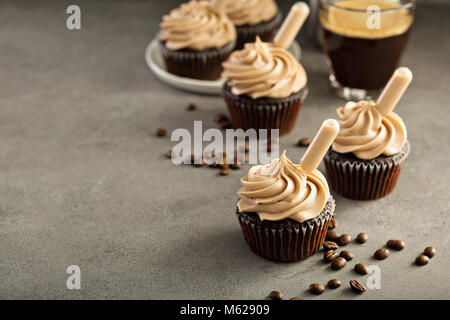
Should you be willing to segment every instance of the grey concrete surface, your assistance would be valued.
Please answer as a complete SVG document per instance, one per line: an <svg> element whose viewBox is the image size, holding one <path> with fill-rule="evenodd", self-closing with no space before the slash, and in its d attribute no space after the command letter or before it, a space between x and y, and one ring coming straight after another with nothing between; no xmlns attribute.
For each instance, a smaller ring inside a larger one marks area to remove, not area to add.
<svg viewBox="0 0 450 320"><path fill-rule="evenodd" d="M450 6L443 4L418 7L411 38L402 63L414 71L414 80L397 110L406 122L412 150L397 187L391 195L378 201L360 202L337 197L338 232L355 235L364 230L371 238L366 245L348 245L357 258L344 269L335 273L322 263L322 253L301 262L290 264L274 263L255 256L245 244L234 212L239 180L249 167L221 178L213 169L176 166L161 155L174 144L167 138L155 138L156 127L192 129L193 120L203 120L205 127L213 127L213 114L226 111L220 97L201 96L179 91L160 82L151 74L144 61L144 49L157 31L161 15L176 5L176 1L21 1L0 1L0 299L264 299L271 290L279 289L288 297L299 296L305 299L448 299L450 295L449 258L450 187L449 148L450 129L449 94ZM320 50L301 37L303 52L302 62L308 72L310 92L294 132L280 141L291 159L300 159L304 150L294 145L300 137L313 135L323 119L334 116L336 107L344 103L328 89L326 59ZM381 267L381 288L356 297L347 287L349 279L366 279L353 273L350 268L359 261ZM401 238L407 243L405 249L380 262L371 258L373 252L391 238ZM80 4L82 11L82 31L70 31L65 28L66 6L72 3ZM345 282L342 288L313 298L306 290L311 282L325 283L333 277ZM81 290L67 290L66 285L66 267L74 264L81 267ZM426 267L413 266L414 258L429 244L437 248L437 254ZM195 112L186 112L186 102L195 102L200 108Z"/></svg>

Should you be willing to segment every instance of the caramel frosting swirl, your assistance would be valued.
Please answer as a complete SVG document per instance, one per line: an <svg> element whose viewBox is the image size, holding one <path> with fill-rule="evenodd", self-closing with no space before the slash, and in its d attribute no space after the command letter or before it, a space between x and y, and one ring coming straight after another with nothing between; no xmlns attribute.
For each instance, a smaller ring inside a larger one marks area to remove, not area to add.
<svg viewBox="0 0 450 320"><path fill-rule="evenodd" d="M407 138L407 133L405 125L401 118L396 113L392 112L384 116L380 113L374 101L363 101L357 103L353 102L349 102L343 107L337 108L337 119L340 125L340 131L332 146L333 150L339 153L352 153L360 159L366 160L373 159L382 154L389 156L397 153L402 149L406 142Z"/></svg>
<svg viewBox="0 0 450 320"><path fill-rule="evenodd" d="M172 10L169 15L164 15L163 20L160 24L161 30L160 40L165 42L166 47L171 50L190 49L200 51L213 48L220 48L236 39L236 31L233 22L228 18L224 12L217 12L212 9L209 1L191 1L180 6L180 7Z"/></svg>
<svg viewBox="0 0 450 320"><path fill-rule="evenodd" d="M226 13L236 26L249 25L254 25L271 20L278 13L278 8L274 0L228 0L226 4Z"/></svg>
<svg viewBox="0 0 450 320"><path fill-rule="evenodd" d="M256 212L259 216L261 221L265 220L278 221L288 218L300 222L300 223L317 216L322 212L329 198L329 190L327 182L324 176L317 170L310 172L305 172L300 165L293 164L283 153L281 157L272 161L270 164L253 166L249 171L247 176L241 179L242 186L238 193L240 197L238 204L238 208L240 212Z"/></svg>
<svg viewBox="0 0 450 320"><path fill-rule="evenodd" d="M223 63L224 71L221 77L229 78L228 83L231 87L232 93L236 95L241 95L245 94L255 99L262 97L283 98L287 97L301 90L306 85L307 79L306 72L298 61L285 49L269 43L262 42L258 36L255 42L245 44L244 50L234 51L227 61Z"/></svg>

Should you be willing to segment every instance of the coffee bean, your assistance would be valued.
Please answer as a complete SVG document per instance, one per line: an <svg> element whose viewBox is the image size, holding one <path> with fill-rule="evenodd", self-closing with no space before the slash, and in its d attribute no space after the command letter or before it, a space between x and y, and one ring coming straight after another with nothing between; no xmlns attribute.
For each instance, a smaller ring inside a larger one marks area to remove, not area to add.
<svg viewBox="0 0 450 320"><path fill-rule="evenodd" d="M339 256L338 253L333 250L328 250L330 251L326 251L324 255L324 258L323 258L325 262L330 262L332 261Z"/></svg>
<svg viewBox="0 0 450 320"><path fill-rule="evenodd" d="M351 242L352 238L349 234L344 234L340 236L338 240L338 244L341 246L343 246L349 244Z"/></svg>
<svg viewBox="0 0 450 320"><path fill-rule="evenodd" d="M331 250L335 250L339 248L339 247L335 242L329 241L325 241L323 244L323 246L325 250L326 251Z"/></svg>
<svg viewBox="0 0 450 320"><path fill-rule="evenodd" d="M283 298L283 296L281 292L277 290L273 290L275 291L271 291L269 297L273 300L282 300Z"/></svg>
<svg viewBox="0 0 450 320"><path fill-rule="evenodd" d="M337 279L332 279L328 281L327 286L327 287L331 289L335 289L341 286L341 281Z"/></svg>
<svg viewBox="0 0 450 320"><path fill-rule="evenodd" d="M300 139L297 144L297 146L301 147L305 147L309 146L312 141L310 138L305 137L301 139Z"/></svg>
<svg viewBox="0 0 450 320"><path fill-rule="evenodd" d="M290 298L290 300L303 300L301 298L297 297L294 297Z"/></svg>
<svg viewBox="0 0 450 320"><path fill-rule="evenodd" d="M170 148L165 154L166 158L171 159L172 157L172 151Z"/></svg>
<svg viewBox="0 0 450 320"><path fill-rule="evenodd" d="M340 257L341 257L347 260L348 261L353 259L354 257L354 256L350 251L346 250L342 250L340 253Z"/></svg>
<svg viewBox="0 0 450 320"><path fill-rule="evenodd" d="M336 228L338 224L336 220L335 219L331 219L330 223L329 224L328 229L334 229Z"/></svg>
<svg viewBox="0 0 450 320"><path fill-rule="evenodd" d="M222 165L222 166L220 170L220 175L225 176L231 173L229 172L231 171L228 165L226 164Z"/></svg>
<svg viewBox="0 0 450 320"><path fill-rule="evenodd" d="M365 264L361 263L359 263L354 266L354 271L359 274L364 275L368 274L368 268Z"/></svg>
<svg viewBox="0 0 450 320"><path fill-rule="evenodd" d="M424 255L430 258L431 258L435 256L436 251L433 247L429 246L424 249Z"/></svg>
<svg viewBox="0 0 450 320"><path fill-rule="evenodd" d="M368 241L368 235L365 233L359 233L357 236L356 241L361 244L362 244Z"/></svg>
<svg viewBox="0 0 450 320"><path fill-rule="evenodd" d="M197 109L197 106L193 103L189 103L187 107L188 112L189 111L193 111Z"/></svg>
<svg viewBox="0 0 450 320"><path fill-rule="evenodd" d="M329 230L328 232L327 230L326 239L328 241L333 241L333 242L338 240L340 236L337 232L333 230Z"/></svg>
<svg viewBox="0 0 450 320"><path fill-rule="evenodd" d="M404 249L405 247L405 243L401 240L389 240L386 245L390 248L398 251Z"/></svg>
<svg viewBox="0 0 450 320"><path fill-rule="evenodd" d="M415 260L415 264L418 266L423 266L427 264L428 264L429 260L429 257L425 255L421 254L423 255L419 255Z"/></svg>
<svg viewBox="0 0 450 320"><path fill-rule="evenodd" d="M321 284L317 283L314 283L310 285L309 289L310 293L317 295L321 294L325 291L325 287Z"/></svg>
<svg viewBox="0 0 450 320"><path fill-rule="evenodd" d="M381 248L374 252L374 257L379 260L383 260L387 258L389 256L390 252L388 249L384 248Z"/></svg>
<svg viewBox="0 0 450 320"><path fill-rule="evenodd" d="M366 291L366 289L363 284L356 280L351 280L350 282L350 286L353 291L360 294Z"/></svg>
<svg viewBox="0 0 450 320"><path fill-rule="evenodd" d="M340 257L337 257L332 261L331 266L333 269L338 270L342 269L347 263L347 262L344 258Z"/></svg>
<svg viewBox="0 0 450 320"><path fill-rule="evenodd" d="M221 113L217 113L214 117L214 121L217 123L225 121L228 121L229 120L227 116L226 115Z"/></svg>
<svg viewBox="0 0 450 320"><path fill-rule="evenodd" d="M156 130L156 134L158 137L162 137L166 135L167 131L165 129L161 128L160 128Z"/></svg>

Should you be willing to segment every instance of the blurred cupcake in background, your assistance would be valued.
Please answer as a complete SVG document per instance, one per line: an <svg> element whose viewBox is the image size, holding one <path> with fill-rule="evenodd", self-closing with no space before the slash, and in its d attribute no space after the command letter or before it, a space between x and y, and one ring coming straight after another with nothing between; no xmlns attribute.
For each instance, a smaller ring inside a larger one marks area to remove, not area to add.
<svg viewBox="0 0 450 320"><path fill-rule="evenodd" d="M282 16L275 1L273 0L227 0L226 5L226 13L236 26L237 34L237 40L236 49L239 50L243 48L245 43L254 42L257 36L264 42L270 42L272 41L281 22Z"/></svg>
<svg viewBox="0 0 450 320"><path fill-rule="evenodd" d="M236 42L236 30L233 23L225 13L225 0L217 0L213 1L192 1L183 4L178 8L174 9L167 15L163 16L163 20L160 24L161 31L159 37L161 50L167 70L171 73L183 77L205 80L215 80L219 79L223 69L222 64L227 59L234 49Z"/></svg>

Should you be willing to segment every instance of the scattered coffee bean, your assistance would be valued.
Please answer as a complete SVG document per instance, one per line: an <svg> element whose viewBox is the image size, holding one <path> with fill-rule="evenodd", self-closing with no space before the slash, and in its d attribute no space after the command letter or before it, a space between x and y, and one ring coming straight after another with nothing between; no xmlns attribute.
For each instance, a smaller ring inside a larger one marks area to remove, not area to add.
<svg viewBox="0 0 450 320"><path fill-rule="evenodd" d="M336 220L335 219L331 219L330 223L329 224L328 229L334 229L336 228L338 224Z"/></svg>
<svg viewBox="0 0 450 320"><path fill-rule="evenodd" d="M365 233L359 233L356 238L356 241L361 244L362 244L368 241L368 235Z"/></svg>
<svg viewBox="0 0 450 320"><path fill-rule="evenodd" d="M214 121L217 123L225 121L228 121L229 120L227 116L226 115L221 113L217 113L214 117Z"/></svg>
<svg viewBox="0 0 450 320"><path fill-rule="evenodd" d="M172 157L172 151L170 148L165 154L166 158L171 159Z"/></svg>
<svg viewBox="0 0 450 320"><path fill-rule="evenodd" d="M347 263L347 262L344 258L340 257L338 257L334 259L331 264L331 267L336 270L339 270L345 267Z"/></svg>
<svg viewBox="0 0 450 320"><path fill-rule="evenodd" d="M398 251L404 249L405 247L405 243L401 240L396 240L392 239L392 240L387 241L387 247Z"/></svg>
<svg viewBox="0 0 450 320"><path fill-rule="evenodd" d="M229 172L231 171L228 165L226 164L222 165L222 166L220 170L220 175L225 176L231 173Z"/></svg>
<svg viewBox="0 0 450 320"><path fill-rule="evenodd" d="M352 238L349 234L343 234L339 237L338 242L338 243L341 247L342 246L349 244L351 242Z"/></svg>
<svg viewBox="0 0 450 320"><path fill-rule="evenodd" d="M310 293L317 295L322 294L325 290L325 289L324 285L318 283L314 283L310 285L309 289Z"/></svg>
<svg viewBox="0 0 450 320"><path fill-rule="evenodd" d="M283 298L283 296L281 292L277 290L273 290L275 291L271 291L269 297L273 300L282 300Z"/></svg>
<svg viewBox="0 0 450 320"><path fill-rule="evenodd" d="M158 137L162 137L166 135L167 131L165 129L161 128L160 128L156 130L156 134Z"/></svg>
<svg viewBox="0 0 450 320"><path fill-rule="evenodd" d="M350 286L353 291L360 294L366 291L366 289L363 284L356 280L351 280L350 282Z"/></svg>
<svg viewBox="0 0 450 320"><path fill-rule="evenodd" d="M301 298L297 297L294 297L290 298L290 300L303 300Z"/></svg>
<svg viewBox="0 0 450 320"><path fill-rule="evenodd" d="M197 106L193 103L189 103L187 107L188 112L189 111L193 111L197 109Z"/></svg>
<svg viewBox="0 0 450 320"><path fill-rule="evenodd" d="M424 255L428 257L429 258L431 258L435 256L436 251L433 247L429 246L424 249Z"/></svg>
<svg viewBox="0 0 450 320"><path fill-rule="evenodd" d="M300 139L297 144L297 146L301 147L305 147L309 146L311 142L312 142L310 138L305 137L301 139Z"/></svg>
<svg viewBox="0 0 450 320"><path fill-rule="evenodd" d="M348 261L353 259L354 257L354 256L350 251L346 250L342 250L340 253L340 257L341 257L347 260Z"/></svg>
<svg viewBox="0 0 450 320"><path fill-rule="evenodd" d="M326 236L326 240L328 241L332 241L334 242L338 240L340 236L336 231L332 230L328 230Z"/></svg>
<svg viewBox="0 0 450 320"><path fill-rule="evenodd" d="M364 275L368 274L368 268L365 264L361 263L359 263L354 266L354 271L359 274Z"/></svg>
<svg viewBox="0 0 450 320"><path fill-rule="evenodd" d="M342 284L340 280L336 279L332 279L328 281L327 286L327 287L331 289L335 289L341 286L341 284Z"/></svg>
<svg viewBox="0 0 450 320"><path fill-rule="evenodd" d="M329 241L325 241L323 244L323 246L325 250L326 251L331 250L335 250L339 248L339 247L335 242Z"/></svg>
<svg viewBox="0 0 450 320"><path fill-rule="evenodd" d="M415 264L418 266L423 266L427 264L428 264L429 260L429 257L425 255L421 254L423 255L419 255L415 260Z"/></svg>
<svg viewBox="0 0 450 320"><path fill-rule="evenodd" d="M383 260L387 258L389 256L390 252L387 248L381 248L374 252L374 257L379 260Z"/></svg>
<svg viewBox="0 0 450 320"><path fill-rule="evenodd" d="M323 258L325 262L330 262L334 260L335 258L339 257L339 254L333 250L328 250L330 251L326 251Z"/></svg>

